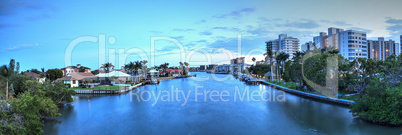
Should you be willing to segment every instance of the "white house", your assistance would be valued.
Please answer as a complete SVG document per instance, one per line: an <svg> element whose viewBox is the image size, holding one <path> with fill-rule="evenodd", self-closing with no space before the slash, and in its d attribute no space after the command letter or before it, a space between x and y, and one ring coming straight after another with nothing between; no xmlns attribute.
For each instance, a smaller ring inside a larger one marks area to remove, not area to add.
<svg viewBox="0 0 402 135"><path fill-rule="evenodd" d="M85 84L84 79L89 79L94 80L98 78L98 77L89 72L90 73L80 72L82 73L73 72L71 73L66 73L68 74L64 77L58 79L55 81L62 81L66 84L70 84L72 88L73 87L80 87L78 86Z"/></svg>

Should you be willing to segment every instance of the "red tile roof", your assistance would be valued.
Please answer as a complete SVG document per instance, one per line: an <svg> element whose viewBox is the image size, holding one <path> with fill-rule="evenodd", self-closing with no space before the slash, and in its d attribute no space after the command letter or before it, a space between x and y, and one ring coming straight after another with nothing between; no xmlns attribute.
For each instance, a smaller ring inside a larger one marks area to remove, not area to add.
<svg viewBox="0 0 402 135"><path fill-rule="evenodd" d="M66 76L58 79L55 81L59 81L64 80L62 81L69 80L79 80L88 79L86 78L90 79L94 79L98 77L96 76L91 73L83 73L85 72L78 73L72 72L74 73L69 73L70 76Z"/></svg>

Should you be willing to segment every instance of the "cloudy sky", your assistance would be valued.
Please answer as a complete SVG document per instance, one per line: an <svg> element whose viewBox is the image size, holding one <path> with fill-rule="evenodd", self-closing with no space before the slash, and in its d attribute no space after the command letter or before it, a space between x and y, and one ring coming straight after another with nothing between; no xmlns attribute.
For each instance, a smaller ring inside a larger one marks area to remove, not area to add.
<svg viewBox="0 0 402 135"><path fill-rule="evenodd" d="M108 61L119 67L130 61L145 59L150 60L152 64L157 65L167 61L172 66L178 65L178 61L188 61L193 66L212 63L229 63L229 59L238 56L246 56L247 63L252 63L250 58L255 57L260 61L265 50L265 41L277 38L278 34L284 33L300 39L302 44L309 41L321 31L326 32L328 27L335 27L365 31L369 39L375 39L380 36L400 42L399 35L402 35L402 0L352 0L324 1L320 0L242 1L231 0L165 1L88 1L43 1L39 2L11 0L1 0L0 7L0 63L7 64L12 57L21 63L21 70L33 68L62 68L67 63L84 65L95 69L99 68L99 61ZM71 62L66 62L65 53L71 54Z"/></svg>

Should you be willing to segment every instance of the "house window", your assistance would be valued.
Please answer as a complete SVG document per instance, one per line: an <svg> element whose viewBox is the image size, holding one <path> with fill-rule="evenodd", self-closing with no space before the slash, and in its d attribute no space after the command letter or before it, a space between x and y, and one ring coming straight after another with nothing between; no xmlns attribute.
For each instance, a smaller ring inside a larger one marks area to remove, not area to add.
<svg viewBox="0 0 402 135"><path fill-rule="evenodd" d="M76 80L73 80L72 84L76 84Z"/></svg>

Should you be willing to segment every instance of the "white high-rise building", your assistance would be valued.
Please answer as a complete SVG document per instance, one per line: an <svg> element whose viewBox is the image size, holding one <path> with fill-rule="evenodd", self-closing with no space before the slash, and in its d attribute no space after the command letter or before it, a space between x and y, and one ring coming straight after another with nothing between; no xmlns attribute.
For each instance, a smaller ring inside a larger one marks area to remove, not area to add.
<svg viewBox="0 0 402 135"><path fill-rule="evenodd" d="M302 51L305 52L310 51L308 50L313 50L314 48L313 42L312 41L308 41L310 42L307 42L301 46Z"/></svg>
<svg viewBox="0 0 402 135"><path fill-rule="evenodd" d="M400 35L400 41L399 45L400 47L399 54L402 54L402 35Z"/></svg>
<svg viewBox="0 0 402 135"><path fill-rule="evenodd" d="M268 52L268 49L270 49L274 52L279 52L279 40L277 39L275 40L271 40L266 42L266 47Z"/></svg>
<svg viewBox="0 0 402 135"><path fill-rule="evenodd" d="M340 47L338 47L340 43L340 37L339 39L340 33L344 31L343 29L331 27L332 28L328 28L328 34L327 43L327 47L330 46L335 47L333 48L337 49Z"/></svg>
<svg viewBox="0 0 402 135"><path fill-rule="evenodd" d="M333 46L339 50L341 55L347 59L352 61L353 60L357 58L368 58L367 46L366 33L361 31L351 30L344 31L340 29L334 29L341 32L339 33L332 34L333 37L329 38L330 47L332 42L332 46Z"/></svg>
<svg viewBox="0 0 402 135"><path fill-rule="evenodd" d="M396 56L399 56L401 53L401 49L402 49L400 45L400 43L395 43L396 48L395 46L396 49L395 50L396 52L395 51Z"/></svg>
<svg viewBox="0 0 402 135"><path fill-rule="evenodd" d="M280 52L284 52L288 54L289 54L289 59L293 59L294 55L295 52L296 54L296 51L300 51L299 46L299 41L300 43L299 39L291 37L287 37L287 35L286 34L282 34L279 36L280 44Z"/></svg>
<svg viewBox="0 0 402 135"><path fill-rule="evenodd" d="M369 53L368 54L368 58L372 58L374 60L384 60L388 57L393 54L397 55L399 51L399 45L396 44L395 41L391 40L391 39L387 41L384 40L384 37L379 37L378 40L367 40L368 45L368 49Z"/></svg>
<svg viewBox="0 0 402 135"><path fill-rule="evenodd" d="M289 37L285 34L280 34L278 37L278 39L267 41L266 44L267 50L270 49L275 53L275 52L280 53L280 52L284 52L288 54L289 54L289 56L288 60L293 58L294 57L293 54L297 51L299 51L299 39L291 37Z"/></svg>
<svg viewBox="0 0 402 135"><path fill-rule="evenodd" d="M321 48L328 47L328 37L326 32L321 32L320 31L319 36L313 37L313 41L315 44L317 48Z"/></svg>

